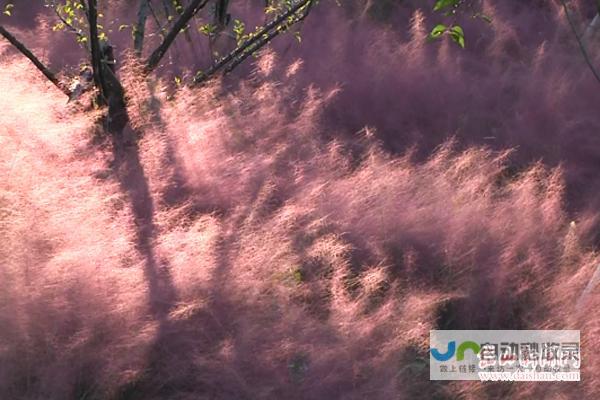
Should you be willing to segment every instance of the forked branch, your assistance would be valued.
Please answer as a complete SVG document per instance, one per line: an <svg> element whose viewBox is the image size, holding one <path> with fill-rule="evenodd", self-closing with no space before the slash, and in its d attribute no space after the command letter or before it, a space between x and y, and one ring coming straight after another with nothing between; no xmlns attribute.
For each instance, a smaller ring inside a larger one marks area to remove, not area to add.
<svg viewBox="0 0 600 400"><path fill-rule="evenodd" d="M156 68L167 51L178 35L186 26L193 16L207 4L209 0L193 0L186 8L172 27L159 46L154 51L146 61L145 72L147 73L151 72Z"/></svg>

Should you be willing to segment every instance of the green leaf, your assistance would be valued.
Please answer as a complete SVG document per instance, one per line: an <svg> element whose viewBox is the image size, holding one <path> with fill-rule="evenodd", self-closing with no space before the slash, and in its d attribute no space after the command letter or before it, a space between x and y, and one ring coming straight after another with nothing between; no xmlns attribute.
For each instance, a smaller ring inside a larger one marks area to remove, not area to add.
<svg viewBox="0 0 600 400"><path fill-rule="evenodd" d="M455 25L451 28L451 32L455 33L461 36L464 36L464 32L461 26L457 25Z"/></svg>
<svg viewBox="0 0 600 400"><path fill-rule="evenodd" d="M52 27L52 30L56 32L57 31L63 30L65 28L65 24L61 22L60 22L56 24Z"/></svg>
<svg viewBox="0 0 600 400"><path fill-rule="evenodd" d="M492 18L484 14L479 14L479 17L484 20L484 21L488 23L492 23Z"/></svg>
<svg viewBox="0 0 600 400"><path fill-rule="evenodd" d="M435 5L434 7L434 11L438 11L449 7L456 6L459 2L461 0L437 0Z"/></svg>
<svg viewBox="0 0 600 400"><path fill-rule="evenodd" d="M243 35L245 31L245 24L241 20L235 19L234 22L233 30L234 32L238 37Z"/></svg>
<svg viewBox="0 0 600 400"><path fill-rule="evenodd" d="M464 32L461 26L456 25L451 28L449 32L452 38L460 47L465 48L465 43Z"/></svg>
<svg viewBox="0 0 600 400"><path fill-rule="evenodd" d="M199 27L198 30L203 34L210 36L216 33L217 29L216 25L215 25L208 23Z"/></svg>
<svg viewBox="0 0 600 400"><path fill-rule="evenodd" d="M437 24L432 30L429 35L429 38L434 39L436 39L440 37L448 28L447 26L442 24Z"/></svg>

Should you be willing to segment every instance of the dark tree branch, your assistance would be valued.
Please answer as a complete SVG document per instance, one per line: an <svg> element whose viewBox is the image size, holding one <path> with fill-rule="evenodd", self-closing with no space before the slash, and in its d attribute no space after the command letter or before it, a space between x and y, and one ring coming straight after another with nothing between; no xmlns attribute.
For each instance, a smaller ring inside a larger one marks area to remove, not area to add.
<svg viewBox="0 0 600 400"><path fill-rule="evenodd" d="M560 0L566 16L572 31L578 43L583 56L589 68L598 82L600 83L600 75L594 66L590 58L586 48L582 40L582 39L578 33L567 6L564 0Z"/></svg>
<svg viewBox="0 0 600 400"><path fill-rule="evenodd" d="M229 6L229 0L217 0L215 4L215 13L214 17L215 21L215 25L221 29L228 25L230 17L227 11Z"/></svg>
<svg viewBox="0 0 600 400"><path fill-rule="evenodd" d="M170 19L170 13L169 2L168 4L167 0L163 0L162 2L163 6L163 10L168 22Z"/></svg>
<svg viewBox="0 0 600 400"><path fill-rule="evenodd" d="M137 16L138 18L138 22L135 28L134 33L134 51L137 56L141 58L143 47L143 43L145 34L145 30L146 22L150 9L150 0L140 0L140 3Z"/></svg>
<svg viewBox="0 0 600 400"><path fill-rule="evenodd" d="M591 43L600 28L600 0L596 0L596 13L591 22L589 23L582 36L582 41L584 45L591 45Z"/></svg>
<svg viewBox="0 0 600 400"><path fill-rule="evenodd" d="M252 54L261 48L272 40L278 35L286 30L283 24L287 22L289 18L293 18L296 14L304 8L304 12L293 21L294 24L303 20L307 17L312 7L314 0L300 0L287 11L281 14L262 28L251 37L218 62L205 72L194 78L194 84L200 84L210 79L219 71L225 67L225 73L228 73Z"/></svg>
<svg viewBox="0 0 600 400"><path fill-rule="evenodd" d="M151 2L149 1L148 3L149 9L152 15L158 29L161 33L161 34L165 32L165 26L162 24L161 23L157 15Z"/></svg>
<svg viewBox="0 0 600 400"><path fill-rule="evenodd" d="M160 61L176 38L179 33L183 30L192 17L207 4L209 0L192 0L180 16L162 42L154 51L146 61L145 72L148 73L154 70L158 65Z"/></svg>
<svg viewBox="0 0 600 400"><path fill-rule="evenodd" d="M54 73L49 70L29 49L2 26L0 24L0 34L5 38L17 49L35 65L37 69L43 73L45 77L64 93L68 96L70 96L70 92L59 80Z"/></svg>

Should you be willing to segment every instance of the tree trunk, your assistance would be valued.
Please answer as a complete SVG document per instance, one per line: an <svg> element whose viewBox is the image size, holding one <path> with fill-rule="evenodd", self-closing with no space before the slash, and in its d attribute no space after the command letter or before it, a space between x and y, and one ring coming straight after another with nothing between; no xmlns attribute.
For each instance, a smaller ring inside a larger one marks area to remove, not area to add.
<svg viewBox="0 0 600 400"><path fill-rule="evenodd" d="M105 103L107 94L106 92L106 85L103 78L102 69L102 59L98 35L97 20L97 0L88 0L88 16L90 35L92 64L94 83L100 92L100 96Z"/></svg>
<svg viewBox="0 0 600 400"><path fill-rule="evenodd" d="M107 127L109 132L114 135L120 134L128 121L125 98L124 93L124 89L121 84L115 73L114 63L115 63L112 47L109 43L101 43L98 36L97 19L97 0L89 0L87 6L87 12L90 30L90 39L92 54L92 64L95 84L100 92L100 101L108 106L108 116Z"/></svg>

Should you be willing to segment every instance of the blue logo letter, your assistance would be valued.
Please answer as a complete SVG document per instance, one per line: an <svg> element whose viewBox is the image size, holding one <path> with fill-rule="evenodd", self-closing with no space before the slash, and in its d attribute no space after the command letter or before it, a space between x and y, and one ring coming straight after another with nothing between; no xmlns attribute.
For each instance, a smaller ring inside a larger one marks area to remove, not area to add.
<svg viewBox="0 0 600 400"><path fill-rule="evenodd" d="M446 353L440 353L437 349L433 348L431 349L431 353L434 358L439 361L447 361L453 357L456 349L456 341L452 341L448 343L448 349Z"/></svg>

